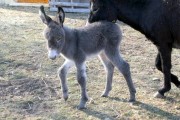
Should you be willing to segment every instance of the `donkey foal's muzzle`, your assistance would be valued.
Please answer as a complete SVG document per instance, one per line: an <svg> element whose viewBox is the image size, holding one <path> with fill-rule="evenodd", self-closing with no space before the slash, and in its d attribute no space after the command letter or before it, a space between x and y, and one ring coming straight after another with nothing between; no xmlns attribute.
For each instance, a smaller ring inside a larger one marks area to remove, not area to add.
<svg viewBox="0 0 180 120"><path fill-rule="evenodd" d="M54 60L55 60L58 55L56 50L49 50L48 57L49 59Z"/></svg>

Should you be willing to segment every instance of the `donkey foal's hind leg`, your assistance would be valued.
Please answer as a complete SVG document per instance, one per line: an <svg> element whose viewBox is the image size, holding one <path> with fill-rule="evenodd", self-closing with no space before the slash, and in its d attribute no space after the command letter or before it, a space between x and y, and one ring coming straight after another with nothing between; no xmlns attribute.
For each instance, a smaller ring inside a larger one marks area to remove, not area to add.
<svg viewBox="0 0 180 120"><path fill-rule="evenodd" d="M106 86L104 91L102 95L100 96L104 97L108 97L108 95L112 88L112 81L114 69L114 66L107 57L104 53L101 53L99 56L99 57L101 60L101 61L103 64L107 74L106 77Z"/></svg>
<svg viewBox="0 0 180 120"><path fill-rule="evenodd" d="M58 75L61 81L61 85L62 89L63 97L65 101L68 99L68 89L66 81L66 77L69 69L73 66L74 63L72 61L66 60L63 65L59 68L58 73Z"/></svg>
<svg viewBox="0 0 180 120"><path fill-rule="evenodd" d="M127 83L129 89L130 95L129 103L130 102L134 102L135 100L135 95L136 91L131 77L130 68L128 63L122 59L122 58L119 53L118 49L114 48L116 49L107 50L105 51L107 56L108 56L109 60L111 60L111 61L119 70L123 75Z"/></svg>

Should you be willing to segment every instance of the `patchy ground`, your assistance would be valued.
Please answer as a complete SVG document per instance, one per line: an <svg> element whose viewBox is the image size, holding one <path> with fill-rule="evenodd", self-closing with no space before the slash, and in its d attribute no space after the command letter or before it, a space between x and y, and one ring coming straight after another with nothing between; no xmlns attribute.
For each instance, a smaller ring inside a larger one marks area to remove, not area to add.
<svg viewBox="0 0 180 120"><path fill-rule="evenodd" d="M134 82L137 90L137 102L133 104L129 104L127 101L129 95L125 81L121 74L116 69L115 71L113 83L113 88L108 98L104 98L100 97L105 85L105 72L102 65L97 58L87 62L88 88L88 93L90 97L90 101L87 106L87 109L80 111L75 108L79 102L80 96L80 91L76 79L76 73L75 68L72 69L68 77L69 95L70 97L66 103L61 98L61 91L60 82L58 79L56 72L58 68L63 62L63 57L51 62L47 57L47 52L44 38L43 38L42 33L44 26L41 22L38 15L38 8L32 7L10 7L0 6L0 117L2 120L6 119L13 120L50 120L48 119L57 120L109 120L120 119L124 120L131 119L165 119L180 120L180 90L173 85L172 86L172 90L166 94L168 98L162 99L153 98L153 94L163 85L163 77L161 73L154 68L154 61L157 51L153 44L148 41L143 35L124 24L120 23L121 28L123 32L123 39L121 49L123 56L129 63L131 68L132 76ZM71 27L79 27L85 25L87 14L72 14L68 13L66 16L65 24ZM180 51L174 49L172 59L173 65L172 72L180 77ZM48 13L53 16L56 13Z"/></svg>

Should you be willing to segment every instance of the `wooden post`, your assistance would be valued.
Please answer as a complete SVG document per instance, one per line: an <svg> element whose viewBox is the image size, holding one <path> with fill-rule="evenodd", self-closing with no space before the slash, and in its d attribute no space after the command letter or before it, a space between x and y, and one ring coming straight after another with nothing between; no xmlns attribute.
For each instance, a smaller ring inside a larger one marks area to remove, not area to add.
<svg viewBox="0 0 180 120"><path fill-rule="evenodd" d="M81 12L88 13L89 11L89 2L79 2L82 0L50 0L49 3L50 7L50 11L57 11L56 5L57 6L62 6L65 12Z"/></svg>

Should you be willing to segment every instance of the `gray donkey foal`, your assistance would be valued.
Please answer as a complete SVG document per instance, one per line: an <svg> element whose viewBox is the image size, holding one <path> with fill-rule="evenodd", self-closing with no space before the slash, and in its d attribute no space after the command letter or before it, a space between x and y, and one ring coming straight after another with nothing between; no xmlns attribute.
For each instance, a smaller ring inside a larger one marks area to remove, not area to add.
<svg viewBox="0 0 180 120"><path fill-rule="evenodd" d="M130 68L128 63L124 61L120 55L119 50L119 46L121 39L121 32L118 25L113 23L104 21L91 24L85 27L77 29L71 29L64 26L63 25L65 14L62 8L59 7L57 16L55 20L53 20L45 14L43 5L40 8L40 17L47 26L44 32L44 35L47 40L49 55L48 55L50 59L54 59L60 54L66 59L64 63L60 68L58 72L61 82L63 97L66 101L68 98L68 89L66 83L66 77L69 69L74 65L76 66L77 70L77 79L79 84L81 88L81 99L79 104L78 109L82 109L85 108L88 97L86 89L86 69L85 62L87 58L93 55L98 55L107 71L107 81L105 90L102 95L104 97L108 96L109 93L112 88L112 81L114 66L116 66L123 75L126 80L127 84L129 88L130 96L130 102L135 101L135 95L136 91L131 78Z"/></svg>

